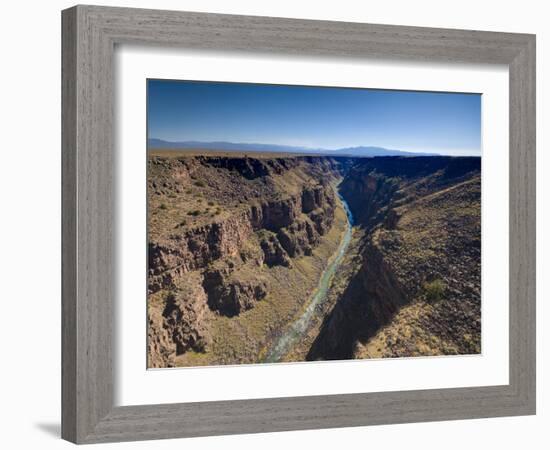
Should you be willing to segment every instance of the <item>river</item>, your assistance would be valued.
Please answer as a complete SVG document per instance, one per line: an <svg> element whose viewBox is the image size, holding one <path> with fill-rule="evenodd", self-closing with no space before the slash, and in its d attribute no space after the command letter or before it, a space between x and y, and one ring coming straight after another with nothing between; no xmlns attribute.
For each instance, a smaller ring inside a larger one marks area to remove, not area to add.
<svg viewBox="0 0 550 450"><path fill-rule="evenodd" d="M319 305L323 304L326 299L331 282L333 277L340 265L351 241L352 235L353 217L348 204L335 188L335 191L345 211L347 219L346 230L337 250L331 259L329 264L322 274L317 287L311 298L307 307L300 317L294 321L286 331L278 338L268 351L266 356L263 361L269 363L279 362L281 359L306 333Z"/></svg>

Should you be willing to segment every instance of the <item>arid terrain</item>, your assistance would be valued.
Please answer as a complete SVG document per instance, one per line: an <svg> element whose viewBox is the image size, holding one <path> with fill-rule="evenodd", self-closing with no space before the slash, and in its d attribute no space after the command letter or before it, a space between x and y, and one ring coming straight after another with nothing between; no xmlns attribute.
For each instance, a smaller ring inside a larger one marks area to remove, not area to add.
<svg viewBox="0 0 550 450"><path fill-rule="evenodd" d="M480 248L480 158L424 157L387 157L365 158L280 154L169 150L149 152L148 169L148 364L150 368L271 362L480 353L481 347Z"/></svg>

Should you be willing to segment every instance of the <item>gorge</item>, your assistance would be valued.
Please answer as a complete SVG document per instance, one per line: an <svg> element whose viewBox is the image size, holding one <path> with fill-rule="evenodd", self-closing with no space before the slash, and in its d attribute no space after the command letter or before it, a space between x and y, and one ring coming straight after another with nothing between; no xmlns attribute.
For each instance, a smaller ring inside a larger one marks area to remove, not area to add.
<svg viewBox="0 0 550 450"><path fill-rule="evenodd" d="M148 368L271 362L479 353L481 349L481 234L480 157L386 157L364 158L286 154L158 151L149 153L148 170Z"/></svg>

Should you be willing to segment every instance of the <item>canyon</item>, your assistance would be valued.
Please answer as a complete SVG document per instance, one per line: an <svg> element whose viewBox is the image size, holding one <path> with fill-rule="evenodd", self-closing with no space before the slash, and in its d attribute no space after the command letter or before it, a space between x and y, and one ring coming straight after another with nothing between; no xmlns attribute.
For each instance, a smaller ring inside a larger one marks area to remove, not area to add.
<svg viewBox="0 0 550 450"><path fill-rule="evenodd" d="M481 349L481 189L480 158L427 156L367 158L266 153L247 153L151 151L148 160L148 330L148 368L387 357L480 353Z"/></svg>

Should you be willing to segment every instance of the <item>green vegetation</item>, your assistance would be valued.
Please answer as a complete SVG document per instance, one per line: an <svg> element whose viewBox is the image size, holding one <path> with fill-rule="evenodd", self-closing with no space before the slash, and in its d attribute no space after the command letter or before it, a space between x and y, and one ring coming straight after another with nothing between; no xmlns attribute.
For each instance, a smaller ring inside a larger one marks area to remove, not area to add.
<svg viewBox="0 0 550 450"><path fill-rule="evenodd" d="M427 301L431 303L442 299L446 288L445 283L440 279L435 279L434 281L428 282L424 284L424 289Z"/></svg>
<svg viewBox="0 0 550 450"><path fill-rule="evenodd" d="M162 203L161 203L159 207L159 209L164 210L168 209L167 208L166 204Z"/></svg>

